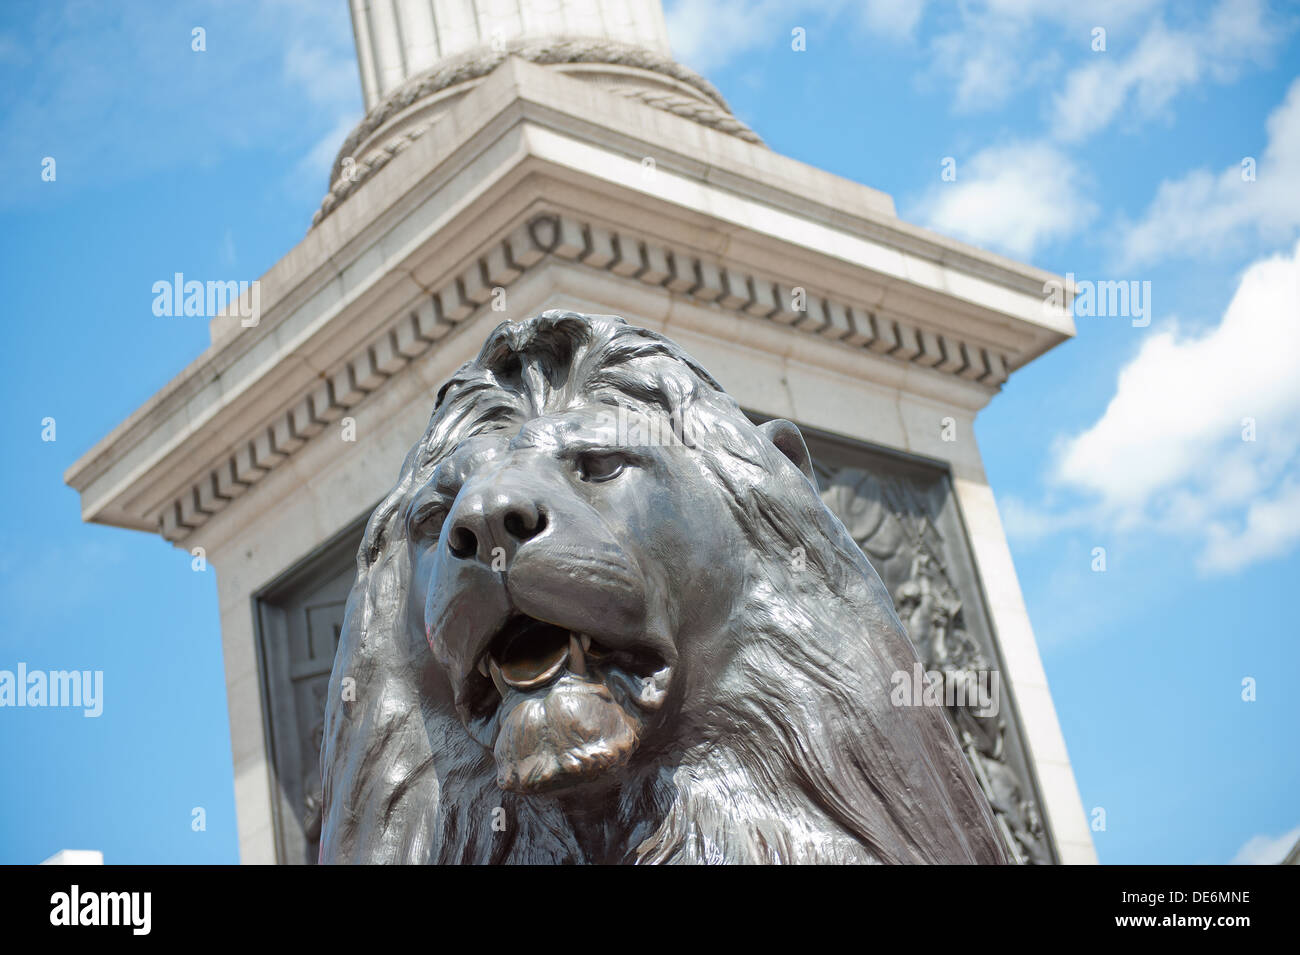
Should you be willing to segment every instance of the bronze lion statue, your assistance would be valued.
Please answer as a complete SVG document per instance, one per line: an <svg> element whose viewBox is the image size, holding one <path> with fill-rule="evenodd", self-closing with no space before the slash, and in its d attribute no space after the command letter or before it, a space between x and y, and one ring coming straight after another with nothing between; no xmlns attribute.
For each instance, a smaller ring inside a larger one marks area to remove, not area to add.
<svg viewBox="0 0 1300 955"><path fill-rule="evenodd" d="M891 676L918 661L876 571L818 496L807 450L796 426L782 419L755 426L703 368L665 337L615 318L550 310L526 321L502 324L440 390L428 429L403 463L399 482L368 521L331 680L323 747L322 862L416 863L996 863L1006 861L989 812L941 708L891 705Z"/></svg>

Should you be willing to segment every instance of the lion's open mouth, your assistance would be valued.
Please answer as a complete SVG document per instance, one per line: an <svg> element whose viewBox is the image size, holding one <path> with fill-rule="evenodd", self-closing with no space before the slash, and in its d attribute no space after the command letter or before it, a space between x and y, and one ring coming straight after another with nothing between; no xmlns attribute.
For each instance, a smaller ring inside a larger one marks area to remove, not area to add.
<svg viewBox="0 0 1300 955"><path fill-rule="evenodd" d="M567 674L603 683L644 708L655 709L663 701L669 669L662 658L652 651L635 648L614 648L591 636L522 614L517 614L509 618L487 645L477 662L465 695L469 710L479 717L488 716L504 700L515 694L528 694L543 690Z"/></svg>
<svg viewBox="0 0 1300 955"><path fill-rule="evenodd" d="M586 670L582 636L565 629L524 616L513 617L492 642L480 663L480 668L485 667L503 697L508 693L506 686L523 691L535 689L554 681L568 665L579 675L585 675Z"/></svg>
<svg viewBox="0 0 1300 955"><path fill-rule="evenodd" d="M469 734L494 752L501 789L531 794L567 787L598 778L632 758L648 720L666 700L673 668L654 650L613 637L607 640L523 614L513 614L485 643L461 688L460 705Z"/></svg>

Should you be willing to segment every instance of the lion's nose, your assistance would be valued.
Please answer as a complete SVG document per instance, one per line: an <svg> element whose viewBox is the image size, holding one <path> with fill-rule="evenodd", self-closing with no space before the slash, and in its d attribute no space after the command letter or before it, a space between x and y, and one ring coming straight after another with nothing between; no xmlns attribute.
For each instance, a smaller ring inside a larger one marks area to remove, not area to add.
<svg viewBox="0 0 1300 955"><path fill-rule="evenodd" d="M546 512L531 496L520 490L497 487L467 493L463 491L450 516L446 538L448 550L454 557L464 560L476 559L490 565L496 570L505 570L519 545L541 534L547 525Z"/></svg>

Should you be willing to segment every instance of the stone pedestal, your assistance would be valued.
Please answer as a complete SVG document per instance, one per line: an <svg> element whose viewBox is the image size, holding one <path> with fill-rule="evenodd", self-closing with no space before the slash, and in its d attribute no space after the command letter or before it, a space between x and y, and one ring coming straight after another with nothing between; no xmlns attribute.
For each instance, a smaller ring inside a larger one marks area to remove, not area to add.
<svg viewBox="0 0 1300 955"><path fill-rule="evenodd" d="M424 430L438 385L477 349L494 325L554 307L613 314L665 333L694 355L752 415L788 417L808 430L827 493L890 585L904 621L926 599L924 619L1001 670L1009 701L1003 724L968 744L968 756L981 766L1012 849L1035 861L1095 862L1091 840L1008 548L971 428L976 416L1014 370L1074 333L1069 312L1044 310L1042 290L1050 275L900 222L889 196L773 153L697 86L644 65L603 64L594 79L518 48L426 116L427 126L343 188L338 177L314 229L261 279L262 315L254 328L233 317L213 320L211 348L68 471L88 520L159 533L186 550L201 545L218 574L242 861L311 861L317 718L360 521L390 488L406 450ZM698 113L645 93L647 72L714 104ZM368 103L380 104L402 77L365 64ZM637 72L636 83L609 81L614 67Z"/></svg>

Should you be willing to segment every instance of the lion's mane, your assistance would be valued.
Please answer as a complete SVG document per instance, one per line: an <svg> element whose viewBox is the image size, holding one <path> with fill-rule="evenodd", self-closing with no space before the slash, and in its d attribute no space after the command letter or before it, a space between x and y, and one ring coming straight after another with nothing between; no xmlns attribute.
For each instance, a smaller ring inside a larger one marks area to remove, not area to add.
<svg viewBox="0 0 1300 955"><path fill-rule="evenodd" d="M491 754L468 735L452 705L450 685L430 654L416 608L408 607L412 567L404 521L406 505L440 460L463 438L579 401L608 400L656 410L688 437L705 473L725 490L731 514L750 543L739 652L726 669L727 690L700 712L682 712L671 744L639 752L624 772L613 820L624 836L621 862L989 863L1006 861L991 816L940 707L895 707L890 701L891 674L911 671L917 659L877 573L812 485L703 370L673 342L616 318L554 311L496 328L479 354L442 387L427 432L407 456L397 484L367 523L330 684L323 748L323 861L433 863L576 862L588 859L559 799L500 791Z"/></svg>

